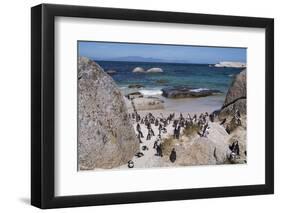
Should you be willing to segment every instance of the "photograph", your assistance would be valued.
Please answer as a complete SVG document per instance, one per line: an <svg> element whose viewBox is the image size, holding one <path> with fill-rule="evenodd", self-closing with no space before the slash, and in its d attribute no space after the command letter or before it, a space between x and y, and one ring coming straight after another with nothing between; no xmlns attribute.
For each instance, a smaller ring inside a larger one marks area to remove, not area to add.
<svg viewBox="0 0 281 213"><path fill-rule="evenodd" d="M129 43L96 41L77 41L77 124L78 128L77 149L78 154L77 165L78 171L93 170L98 171L122 169L144 169L166 167L196 166L203 165L247 164L247 58L247 47L231 47L182 45L166 44Z"/></svg>
<svg viewBox="0 0 281 213"><path fill-rule="evenodd" d="M171 7L153 7L151 3L148 7L113 6L51 4L45 3L32 6L30 35L31 47L30 75L26 75L29 81L31 125L29 153L31 158L29 168L31 205L43 209L128 204L154 202L178 201L200 199L214 199L226 197L255 196L240 201L250 208L256 204L257 195L275 194L274 179L274 123L275 119L274 104L274 52L274 18L264 17L260 11L248 10L246 14L235 10L222 13L209 4L201 11L188 5L187 10ZM7 94L20 103L20 96ZM232 201L224 204L223 210L232 205ZM8 104L17 108L19 104Z"/></svg>

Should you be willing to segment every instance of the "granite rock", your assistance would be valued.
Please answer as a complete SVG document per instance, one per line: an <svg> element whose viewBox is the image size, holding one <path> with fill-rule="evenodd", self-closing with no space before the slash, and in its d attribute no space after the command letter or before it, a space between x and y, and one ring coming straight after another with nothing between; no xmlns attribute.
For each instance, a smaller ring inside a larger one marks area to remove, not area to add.
<svg viewBox="0 0 281 213"><path fill-rule="evenodd" d="M95 62L85 57L80 57L78 64L78 166L79 170L91 170L97 168L107 169L117 167L126 163L131 160L135 153L139 151L139 145L132 125L128 116L125 102L123 96L111 77L103 71L103 69Z"/></svg>

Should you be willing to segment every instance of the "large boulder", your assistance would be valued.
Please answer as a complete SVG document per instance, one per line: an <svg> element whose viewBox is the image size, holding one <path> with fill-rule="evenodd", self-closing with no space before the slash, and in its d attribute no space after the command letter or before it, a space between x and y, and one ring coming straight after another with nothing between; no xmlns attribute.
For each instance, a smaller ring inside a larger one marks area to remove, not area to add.
<svg viewBox="0 0 281 213"><path fill-rule="evenodd" d="M230 152L228 147L226 143L222 141L222 143L211 140L208 138L202 137L198 137L183 148L182 146L177 146L175 149L177 154L177 158L176 163L179 165L185 166L194 165L210 165L223 164L227 162L227 159Z"/></svg>
<svg viewBox="0 0 281 213"><path fill-rule="evenodd" d="M219 114L219 116L220 120L221 120L230 116L233 116L237 110L242 114L246 114L247 108L247 100L244 98L237 100L231 104L228 105L222 108Z"/></svg>
<svg viewBox="0 0 281 213"><path fill-rule="evenodd" d="M164 85L162 84L167 84L169 81L166 79L158 79L160 80L156 80L155 83L157 84Z"/></svg>
<svg viewBox="0 0 281 213"><path fill-rule="evenodd" d="M218 90L216 90L201 88L194 88L186 86L176 86L172 87L166 87L162 89L162 96L166 97L167 98L191 98L204 97L213 95L217 93L222 93Z"/></svg>
<svg viewBox="0 0 281 213"><path fill-rule="evenodd" d="M135 153L139 151L139 145L132 125L127 114L127 109L122 95L117 86L109 75L105 73L99 65L87 58L83 57L79 57L78 66L78 143L78 148L79 170L89 170L97 168L104 168L104 169L116 167L126 163L133 157Z"/></svg>
<svg viewBox="0 0 281 213"><path fill-rule="evenodd" d="M243 114L245 115L247 111L247 99L246 101L247 93L247 88L246 69L245 69L239 73L234 79L228 91L223 105L220 112L219 116L220 120L221 120L231 115L233 116L237 110L241 113L239 114Z"/></svg>
<svg viewBox="0 0 281 213"><path fill-rule="evenodd" d="M228 105L233 102L237 100L242 98L246 98L247 94L246 81L247 81L246 76L246 69L240 72L240 73L236 75L228 91L225 99L224 106Z"/></svg>
<svg viewBox="0 0 281 213"><path fill-rule="evenodd" d="M223 127L217 123L210 123L209 133L207 137L202 137L198 136L196 132L194 134L187 137L186 135L182 135L181 139L179 140L171 138L165 139L163 145L163 151L164 155L169 155L174 147L176 152L177 158L175 162L176 165L184 166L193 165L212 165L223 164L228 163L228 158L230 155L229 143L228 142L230 137Z"/></svg>
<svg viewBox="0 0 281 213"><path fill-rule="evenodd" d="M206 138L197 138L195 141L190 143L190 145L183 149L181 146L175 148L177 155L176 163L183 166L196 165L212 165L216 164L216 160L214 156L214 152L215 148L214 144L208 139Z"/></svg>

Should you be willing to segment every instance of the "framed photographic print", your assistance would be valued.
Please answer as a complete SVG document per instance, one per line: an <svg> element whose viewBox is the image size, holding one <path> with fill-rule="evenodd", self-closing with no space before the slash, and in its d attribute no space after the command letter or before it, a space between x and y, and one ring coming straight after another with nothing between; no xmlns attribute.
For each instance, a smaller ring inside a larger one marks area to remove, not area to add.
<svg viewBox="0 0 281 213"><path fill-rule="evenodd" d="M246 17L108 8L43 4L31 8L31 37L32 41L31 86L32 91L31 190L31 204L41 208L51 208L144 202L268 194L274 193L274 20L269 18Z"/></svg>

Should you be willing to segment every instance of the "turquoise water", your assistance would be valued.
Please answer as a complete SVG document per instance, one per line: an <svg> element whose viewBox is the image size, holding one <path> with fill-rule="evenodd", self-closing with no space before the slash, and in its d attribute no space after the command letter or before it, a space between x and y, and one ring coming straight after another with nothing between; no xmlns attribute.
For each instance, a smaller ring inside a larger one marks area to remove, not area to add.
<svg viewBox="0 0 281 213"><path fill-rule="evenodd" d="M127 62L105 61L96 61L105 71L110 70L115 70L116 74L112 75L112 77L120 88L125 89L131 84L140 84L146 87L140 89L144 93L148 95L159 94L162 88L168 86L187 86L197 88L217 89L225 94L227 91L232 81L233 76L241 71L241 69L235 68L221 68L211 67L207 64L190 64L168 63L134 62ZM153 67L157 67L161 68L165 72L159 73L133 73L132 70L136 67L141 67L146 70ZM162 83L156 82L160 80L162 81Z"/></svg>

